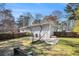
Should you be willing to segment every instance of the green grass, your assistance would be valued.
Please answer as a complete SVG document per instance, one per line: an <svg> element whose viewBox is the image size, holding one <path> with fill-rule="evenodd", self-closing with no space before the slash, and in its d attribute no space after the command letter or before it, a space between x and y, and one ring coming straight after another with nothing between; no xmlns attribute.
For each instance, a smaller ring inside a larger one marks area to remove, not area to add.
<svg viewBox="0 0 79 59"><path fill-rule="evenodd" d="M79 38L58 38L60 39L58 43L55 45L49 45L44 42L40 42L39 44L37 43L32 44L32 48L28 49L30 50L30 49L35 53L37 54L35 55L39 55L52 56L75 56L79 55Z"/></svg>
<svg viewBox="0 0 79 59"><path fill-rule="evenodd" d="M66 48L67 48L66 50L69 50L72 51L73 53L70 54L70 55L79 55L79 38L60 38L60 40L59 42L58 45L65 45ZM68 48L68 47L70 47ZM71 48L69 49L69 48ZM64 46L63 47L64 47Z"/></svg>
<svg viewBox="0 0 79 59"><path fill-rule="evenodd" d="M6 40L2 41L0 41L0 48L10 47L14 47L19 46L19 48L21 44L22 45L26 43L26 46L30 44L28 43L32 41L30 40L26 37L21 37L23 38L19 38L8 40L4 41Z"/></svg>
<svg viewBox="0 0 79 59"><path fill-rule="evenodd" d="M19 44L19 48L21 44L22 46L26 47L26 49L29 53L31 50L34 54L35 55L41 56L39 55L48 56L77 56L78 55L79 57L79 38L58 38L60 39L58 43L55 45L50 45L46 43L43 41L39 41L33 42L29 39L27 37L24 37L16 39L6 41L0 42L0 48L6 47L10 47L11 45L11 47L18 46Z"/></svg>

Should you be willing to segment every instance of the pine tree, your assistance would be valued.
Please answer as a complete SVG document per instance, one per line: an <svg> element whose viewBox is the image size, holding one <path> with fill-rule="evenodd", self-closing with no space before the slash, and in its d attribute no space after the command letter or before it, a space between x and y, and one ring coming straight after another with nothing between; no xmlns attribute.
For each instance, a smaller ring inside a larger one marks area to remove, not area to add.
<svg viewBox="0 0 79 59"><path fill-rule="evenodd" d="M67 15L68 21L68 25L69 31L71 31L74 25L76 20L78 19L77 12L78 6L79 4L69 3L69 5L68 3L65 9L65 10L67 14L66 17Z"/></svg>

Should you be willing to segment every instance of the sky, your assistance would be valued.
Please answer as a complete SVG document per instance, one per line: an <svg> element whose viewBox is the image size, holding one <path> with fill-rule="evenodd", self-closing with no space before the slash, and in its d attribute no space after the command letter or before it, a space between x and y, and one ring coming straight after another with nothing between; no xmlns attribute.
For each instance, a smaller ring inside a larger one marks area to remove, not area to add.
<svg viewBox="0 0 79 59"><path fill-rule="evenodd" d="M16 19L17 18L20 17L18 16L24 13L30 12L30 13L34 15L39 13L44 15L48 15L52 13L51 12L55 10L59 10L63 12L64 14L64 9L66 6L66 4L62 3L7 3L5 7L13 11L12 12L12 13ZM64 19L64 18L63 17L63 19Z"/></svg>

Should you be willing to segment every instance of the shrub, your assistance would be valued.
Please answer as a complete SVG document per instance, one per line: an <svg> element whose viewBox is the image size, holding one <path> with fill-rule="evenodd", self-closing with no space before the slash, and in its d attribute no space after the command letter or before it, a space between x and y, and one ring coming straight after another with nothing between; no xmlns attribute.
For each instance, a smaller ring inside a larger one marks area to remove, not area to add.
<svg viewBox="0 0 79 59"><path fill-rule="evenodd" d="M28 36L32 36L32 33L30 32L26 32L27 37Z"/></svg>

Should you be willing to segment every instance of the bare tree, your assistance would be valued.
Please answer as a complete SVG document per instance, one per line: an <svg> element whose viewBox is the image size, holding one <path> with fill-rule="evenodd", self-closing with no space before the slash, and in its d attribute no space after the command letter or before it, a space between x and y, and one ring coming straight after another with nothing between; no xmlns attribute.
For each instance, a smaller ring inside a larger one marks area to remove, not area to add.
<svg viewBox="0 0 79 59"><path fill-rule="evenodd" d="M60 20L63 16L64 17L62 12L58 10L54 10L56 11L53 11L51 15L56 17L56 20L58 21L55 22L57 26L56 29L56 33L58 31L59 21L60 23L59 18Z"/></svg>
<svg viewBox="0 0 79 59"><path fill-rule="evenodd" d="M40 21L38 20L34 20L32 23L32 25L39 24Z"/></svg>
<svg viewBox="0 0 79 59"><path fill-rule="evenodd" d="M66 32L67 28L67 24L66 21L62 21L61 24L61 28L62 32Z"/></svg>
<svg viewBox="0 0 79 59"><path fill-rule="evenodd" d="M28 26L28 21L27 16L23 15L20 15L18 19L17 24L19 27Z"/></svg>
<svg viewBox="0 0 79 59"><path fill-rule="evenodd" d="M30 26L30 22L32 21L30 21L32 17L32 15L28 12L29 13L25 13L19 16L17 23L18 26L21 27L26 26Z"/></svg>
<svg viewBox="0 0 79 59"><path fill-rule="evenodd" d="M51 15L54 16L58 17L56 18L59 19L63 16L63 13L60 11L58 10L54 10L56 11L53 11Z"/></svg>
<svg viewBox="0 0 79 59"><path fill-rule="evenodd" d="M3 31L6 32L14 32L15 30L14 31L15 20L11 12L11 10L7 9L5 9L1 11L1 17L2 15L1 20L3 27Z"/></svg>

